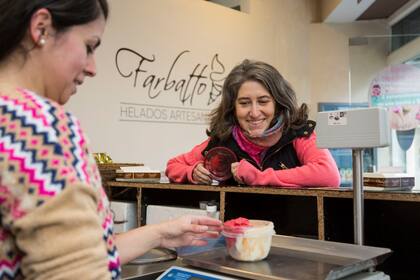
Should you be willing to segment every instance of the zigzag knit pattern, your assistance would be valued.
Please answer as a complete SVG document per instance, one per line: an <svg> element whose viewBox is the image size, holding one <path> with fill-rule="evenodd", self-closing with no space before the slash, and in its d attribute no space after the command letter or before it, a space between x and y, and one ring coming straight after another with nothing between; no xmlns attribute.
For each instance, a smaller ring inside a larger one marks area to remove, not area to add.
<svg viewBox="0 0 420 280"><path fill-rule="evenodd" d="M20 266L22 256L15 244L14 237L9 230L14 221L24 216L75 183L82 183L90 186L99 192L102 199L98 204L97 211L102 220L103 240L106 244L108 252L108 267L114 279L120 279L120 263L114 240L112 214L109 208L109 202L102 187L99 172L95 162L87 147L87 142L77 119L58 104L43 98L27 90L19 89L12 93L4 94L0 92L0 161L3 165L0 176L0 279L14 279L22 277ZM24 195L16 197L16 192ZM12 172L14 180L10 180Z"/></svg>

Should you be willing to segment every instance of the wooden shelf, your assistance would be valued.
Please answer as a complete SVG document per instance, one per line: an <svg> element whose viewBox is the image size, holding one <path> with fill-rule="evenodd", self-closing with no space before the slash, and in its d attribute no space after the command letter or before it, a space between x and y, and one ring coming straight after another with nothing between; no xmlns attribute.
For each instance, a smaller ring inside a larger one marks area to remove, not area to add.
<svg viewBox="0 0 420 280"><path fill-rule="evenodd" d="M276 187L224 186L196 185L190 184L154 183L109 182L108 182L107 183L108 187L137 188L138 218L138 224L142 224L143 215L142 210L142 189L176 190L208 192L219 192L220 213L220 217L223 222L226 215L225 210L226 194L231 193L255 194L285 196L294 196L315 197L317 206L318 234L318 239L325 240L325 227L324 198L353 198L353 191L350 189L312 188L274 188ZM394 191L390 192L378 191L365 191L364 196L365 200L405 201L420 202L420 192L404 191Z"/></svg>

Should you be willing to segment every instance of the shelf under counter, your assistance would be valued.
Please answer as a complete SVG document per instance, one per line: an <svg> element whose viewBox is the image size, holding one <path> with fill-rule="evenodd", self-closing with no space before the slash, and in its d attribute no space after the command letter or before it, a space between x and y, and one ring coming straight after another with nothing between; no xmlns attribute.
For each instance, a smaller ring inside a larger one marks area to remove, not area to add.
<svg viewBox="0 0 420 280"><path fill-rule="evenodd" d="M324 204L325 198L353 198L353 193L352 189L346 188L283 188L275 187L231 186L183 184L166 183L122 182L108 181L107 186L114 188L133 188L137 190L137 195L136 199L138 204L138 224L141 225L144 218L142 214L142 189L172 190L202 192L214 192L219 193L219 197L218 201L220 205L220 219L224 222L226 214L225 212L226 206L226 194L230 193L271 195L280 196L313 197L316 201L318 228L318 239L325 240L324 228L325 229L324 219L325 215L324 210ZM364 190L364 200L406 201L409 202L420 202L420 191L403 190L399 191L380 191Z"/></svg>

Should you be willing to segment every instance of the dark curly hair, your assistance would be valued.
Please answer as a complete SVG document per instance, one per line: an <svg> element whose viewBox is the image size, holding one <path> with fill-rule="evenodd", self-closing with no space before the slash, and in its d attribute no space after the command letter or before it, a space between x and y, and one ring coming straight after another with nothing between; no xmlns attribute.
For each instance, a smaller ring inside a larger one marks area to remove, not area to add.
<svg viewBox="0 0 420 280"><path fill-rule="evenodd" d="M260 83L272 96L275 101L275 120L281 115L283 116L284 128L285 131L291 128L298 128L305 124L308 118L308 106L304 103L298 108L296 96L294 91L289 84L277 70L272 66L266 63L258 61L252 61L247 59L233 68L226 78L222 90L222 99L218 107L213 110L210 114L210 125L207 131L207 135L213 138L224 140L230 136L233 126L237 124L235 113L235 102L237 98L238 92L242 84L247 81L255 81Z"/></svg>

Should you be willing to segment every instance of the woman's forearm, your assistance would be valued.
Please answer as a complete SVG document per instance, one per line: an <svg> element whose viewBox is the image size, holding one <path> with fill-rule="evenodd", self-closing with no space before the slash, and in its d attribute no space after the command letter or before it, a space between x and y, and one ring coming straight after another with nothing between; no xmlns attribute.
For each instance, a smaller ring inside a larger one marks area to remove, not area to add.
<svg viewBox="0 0 420 280"><path fill-rule="evenodd" d="M144 254L151 249L159 246L161 242L161 237L159 231L159 225L147 225L122 233L116 235L116 245L120 255L120 260L122 265L127 263L132 260Z"/></svg>
<svg viewBox="0 0 420 280"><path fill-rule="evenodd" d="M181 246L202 246L207 244L206 238L216 238L223 227L221 221L205 216L186 215L178 218L157 224L140 227L122 234L116 235L116 246L120 253L120 258L122 265L156 247L173 248Z"/></svg>

